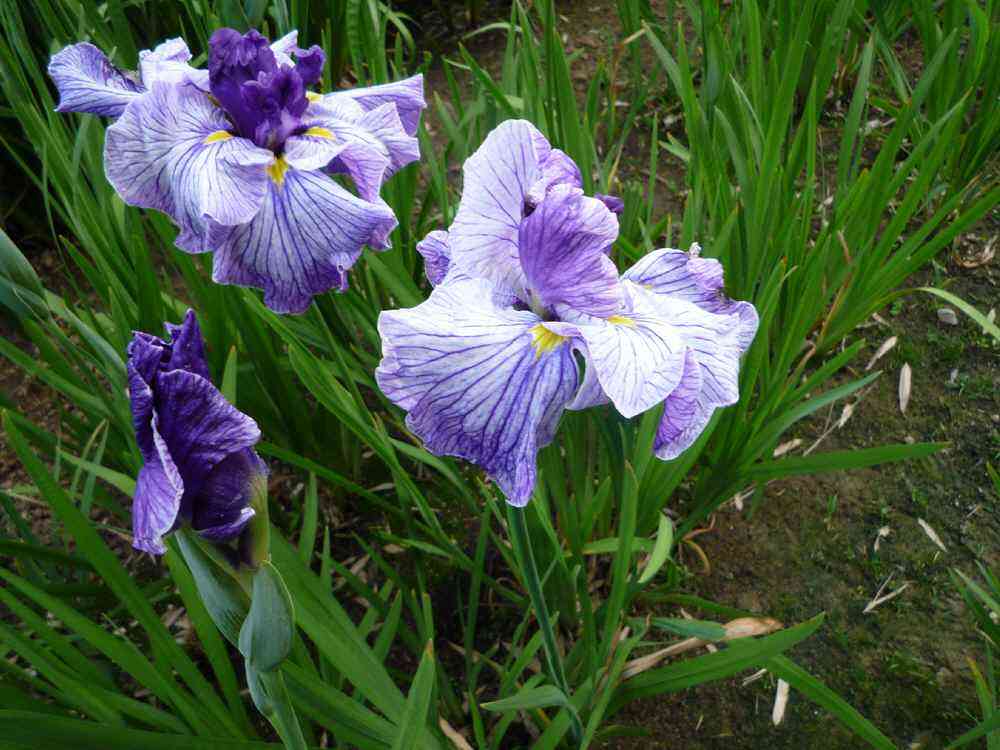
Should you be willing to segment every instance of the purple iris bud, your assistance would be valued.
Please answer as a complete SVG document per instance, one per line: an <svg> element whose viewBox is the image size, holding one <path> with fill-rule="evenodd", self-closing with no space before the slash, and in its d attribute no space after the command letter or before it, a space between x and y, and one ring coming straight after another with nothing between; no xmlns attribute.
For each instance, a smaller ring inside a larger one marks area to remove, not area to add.
<svg viewBox="0 0 1000 750"><path fill-rule="evenodd" d="M621 276L607 254L618 236L617 199L583 195L579 168L527 121L508 121L496 128L464 165L464 189L455 219L447 232L435 231L417 246L434 289L427 300L414 308L383 312L378 319L384 354L375 376L382 391L407 412L406 423L432 453L462 457L480 465L514 505L526 505L534 490L537 451L553 440L563 411L610 403L627 418L664 404L654 449L660 459L675 458L701 434L715 410L738 401L739 360L755 335L758 315L750 303L730 301L722 292L722 265L692 253L659 249ZM582 375L575 354L584 361Z"/></svg>
<svg viewBox="0 0 1000 750"><path fill-rule="evenodd" d="M53 56L48 69L60 92L60 111L88 112L118 119L107 129L104 171L126 204L167 212L180 229L175 244L188 253L214 252L213 281L262 288L266 305L280 313L302 313L316 294L347 289L348 272L366 247L386 251L397 219L380 195L381 186L397 171L420 157L416 130L424 104L422 75L387 84L320 95L307 89L320 81L325 60L320 47L300 48L294 31L271 43L255 30L242 34L232 29L218 29L209 40L209 70L190 67L191 54L182 39L172 39L139 54L140 77L117 69L96 46L75 44ZM355 185L352 192L330 177L345 173Z"/></svg>
<svg viewBox="0 0 1000 750"><path fill-rule="evenodd" d="M133 547L154 554L164 554L163 536L183 525L188 525L207 539L222 543L238 538L254 514L251 504L254 493L260 491L268 471L253 449L261 436L255 421L229 404L210 380L200 330L193 311L188 311L182 325L167 325L168 338L164 339L137 331L129 345L127 365L132 416L137 441L144 463L137 480L133 506Z"/></svg>

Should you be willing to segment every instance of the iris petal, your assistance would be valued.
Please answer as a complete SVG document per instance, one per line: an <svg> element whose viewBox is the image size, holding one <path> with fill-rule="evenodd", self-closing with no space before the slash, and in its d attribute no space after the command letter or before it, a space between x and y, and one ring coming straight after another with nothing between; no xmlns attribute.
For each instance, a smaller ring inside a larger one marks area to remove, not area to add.
<svg viewBox="0 0 1000 750"><path fill-rule="evenodd" d="M266 468L253 450L246 449L231 454L214 467L205 480L198 495L198 501L193 510L192 527L207 538L217 540L234 538L255 514L250 506L254 484L259 478L266 475Z"/></svg>
<svg viewBox="0 0 1000 750"><path fill-rule="evenodd" d="M659 459L668 460L675 458L694 443L707 424L714 410L702 401L702 369L694 352L689 349L685 361L683 375L679 384L664 402L664 408L654 441L654 451Z"/></svg>
<svg viewBox="0 0 1000 750"><path fill-rule="evenodd" d="M180 325L166 323L165 327L170 337L170 354L165 369L180 369L199 375L207 380L210 378L202 334L194 311L189 309Z"/></svg>
<svg viewBox="0 0 1000 750"><path fill-rule="evenodd" d="M528 300L527 287L518 252L518 230L524 215L525 201L530 189L542 176L541 165L549 154L548 144L538 130L527 121L516 120L503 122L489 134L480 147L465 163L463 193L450 233L454 265L469 276L488 279Z"/></svg>
<svg viewBox="0 0 1000 750"><path fill-rule="evenodd" d="M265 293L265 303L275 312L296 313L305 311L314 295L336 288L346 289L346 273L357 260L366 244L377 249L386 248L388 235L397 224L393 211L383 202L369 202L356 197L322 173L288 168L268 181L266 196L259 212L248 223L234 227L213 227L211 242L215 249L213 281L262 288Z"/></svg>
<svg viewBox="0 0 1000 750"><path fill-rule="evenodd" d="M254 420L231 406L211 382L195 374L181 370L172 370L158 374L155 391L154 426L183 480L186 494L190 496L197 495L211 470L230 454L252 446L260 439L260 432Z"/></svg>
<svg viewBox="0 0 1000 750"><path fill-rule="evenodd" d="M375 374L380 388L390 399L408 411L407 426L436 454L457 456L477 463L497 482L511 504L522 506L530 499L536 479L536 451L552 441L561 414L576 388L578 376L570 345L557 339L537 348L533 331L543 324L533 313L500 308L493 303L493 286L484 280L460 279L436 287L427 301L414 308L381 313L378 326L383 342L383 359Z"/></svg>
<svg viewBox="0 0 1000 750"><path fill-rule="evenodd" d="M185 41L178 37L161 43L152 50L144 50L139 53L139 67L143 85L148 88L158 81L175 84L193 83L203 90L208 90L208 71L198 70L188 64L192 56Z"/></svg>
<svg viewBox="0 0 1000 750"><path fill-rule="evenodd" d="M631 268L622 277L642 285L656 294L671 296L689 301L710 312L722 314L737 314L740 320L738 336L742 352L748 349L756 333L759 321L757 311L751 303L743 301L733 301L723 294L723 269L718 260L700 257L696 254L673 249L660 249L646 255Z"/></svg>
<svg viewBox="0 0 1000 750"><path fill-rule="evenodd" d="M60 100L56 112L82 112L115 118L122 114L128 104L142 95L143 87L119 69L112 65L106 56L94 45L87 43L78 43L65 48L52 57L48 66L48 72L59 90Z"/></svg>
<svg viewBox="0 0 1000 750"><path fill-rule="evenodd" d="M161 538L175 527L184 493L184 483L160 435L154 432L153 452L144 457L144 464L138 475L132 509L133 523L133 547L152 554L162 554L166 551Z"/></svg>
<svg viewBox="0 0 1000 750"><path fill-rule="evenodd" d="M107 131L105 146L106 176L126 203L167 212L181 228L176 244L188 252L208 251L206 217L225 225L245 223L256 214L266 194L267 184L265 168L274 158L271 153L242 138L230 137L226 129L231 126L222 112L196 87L188 85L175 86L159 82L142 98L135 101Z"/></svg>
<svg viewBox="0 0 1000 750"><path fill-rule="evenodd" d="M447 231L437 230L431 232L421 241L417 243L416 248L423 258L425 274L429 282L434 286L443 282L449 270L451 255Z"/></svg>
<svg viewBox="0 0 1000 750"><path fill-rule="evenodd" d="M285 157L289 164L300 169L318 169L330 166L336 171L345 171L349 173L361 196L367 200L376 200L384 181L400 168L419 159L419 141L405 132L394 104L388 103L368 111L352 100L343 100L330 105L312 104L306 113L303 122L303 132L288 139L285 148Z"/></svg>
<svg viewBox="0 0 1000 750"><path fill-rule="evenodd" d="M394 104L407 134L411 136L415 135L419 126L420 114L426 106L423 90L423 77L421 73L411 77L390 83L333 92L324 96L321 102L331 104L337 103L345 99L357 102L365 111L375 109L387 103Z"/></svg>
<svg viewBox="0 0 1000 750"><path fill-rule="evenodd" d="M567 333L573 332L581 343L592 377L586 381L588 394L579 393L574 405L575 409L598 401L594 388L594 378L619 412L630 418L662 402L680 382L683 372L687 343L669 318L665 318L652 296L640 288L626 287L625 314L607 319L579 316L571 323L560 324ZM567 310L563 317L573 318Z"/></svg>
<svg viewBox="0 0 1000 750"><path fill-rule="evenodd" d="M540 165L541 175L529 191L526 197L527 202L534 205L541 203L550 189L558 185L567 185L581 189L583 185L581 172L576 164L569 156L559 149L552 149L547 157Z"/></svg>
<svg viewBox="0 0 1000 750"><path fill-rule="evenodd" d="M521 222L518 236L519 260L531 291L549 309L561 304L591 316L608 317L621 310L623 295L616 268L605 252L618 237L618 224L614 215L598 200L584 196L578 188L562 185L552 189L536 209Z"/></svg>

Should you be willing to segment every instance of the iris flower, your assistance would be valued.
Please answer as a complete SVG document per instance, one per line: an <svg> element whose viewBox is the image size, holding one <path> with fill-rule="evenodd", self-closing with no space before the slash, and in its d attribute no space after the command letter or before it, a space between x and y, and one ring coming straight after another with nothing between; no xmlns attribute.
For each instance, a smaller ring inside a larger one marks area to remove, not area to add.
<svg viewBox="0 0 1000 750"><path fill-rule="evenodd" d="M210 380L200 329L193 311L188 311L182 325L167 324L167 340L137 331L128 347L128 376L133 425L144 464L138 476L133 505L133 547L156 555L165 553L162 537L185 523L213 542L226 542L238 537L254 514L250 501L266 477L266 468L253 449L261 434L254 420L230 405Z"/></svg>
<svg viewBox="0 0 1000 750"><path fill-rule="evenodd" d="M277 312L303 312L314 294L347 288L347 273L366 244L375 249L388 249L388 236L397 223L392 211L378 195L382 184L395 171L420 157L416 131L424 104L421 75L393 83L320 95L307 90L320 81L325 55L318 46L300 49L295 31L271 44L255 30L243 35L225 27L214 32L209 42L208 71L190 67L191 54L183 39L172 39L140 54L138 75L117 70L100 50L88 43L73 44L53 56L48 69L60 92L59 112L86 112L118 119L107 129L104 157L107 177L126 204L164 211L180 227L176 245L191 254L215 250L213 278L216 282L263 288L267 305ZM337 173L347 173L356 187L357 196L330 178Z"/></svg>
<svg viewBox="0 0 1000 750"><path fill-rule="evenodd" d="M722 292L722 269L719 262L669 248L652 252L621 276L608 255L618 234L617 199L583 195L579 169L565 153L552 148L539 131L523 120L501 123L465 163L463 195L450 231L434 231L418 245L433 289L428 299L414 308L383 312L378 320L384 355L376 374L380 389L407 412L406 424L434 454L458 456L481 465L514 506L526 505L535 487L537 451L553 440L562 412L609 402L626 418L664 404L654 449L660 459L673 459L694 442L716 409L738 401L739 356L749 347L757 328L757 313L749 303L730 301Z"/></svg>

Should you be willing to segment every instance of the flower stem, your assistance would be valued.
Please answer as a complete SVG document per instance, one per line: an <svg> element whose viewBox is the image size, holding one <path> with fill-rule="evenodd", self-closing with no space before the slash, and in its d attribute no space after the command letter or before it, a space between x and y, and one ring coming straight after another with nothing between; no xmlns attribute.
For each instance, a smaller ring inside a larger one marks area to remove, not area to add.
<svg viewBox="0 0 1000 750"><path fill-rule="evenodd" d="M507 505L508 522L512 544L522 569L522 573L543 638L543 643L551 679L569 700L571 695L556 641L553 625L549 615L540 578L530 543L525 516L525 509ZM575 711L570 710L571 732L575 741L579 741L582 734L582 727Z"/></svg>

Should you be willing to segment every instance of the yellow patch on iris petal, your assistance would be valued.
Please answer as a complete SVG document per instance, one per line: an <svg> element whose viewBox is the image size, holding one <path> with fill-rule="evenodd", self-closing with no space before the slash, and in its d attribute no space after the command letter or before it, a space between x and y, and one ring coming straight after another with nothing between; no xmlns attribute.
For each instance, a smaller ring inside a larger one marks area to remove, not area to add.
<svg viewBox="0 0 1000 750"><path fill-rule="evenodd" d="M218 142L226 141L232 138L232 134L224 130L218 130L205 137L202 144L206 145Z"/></svg>
<svg viewBox="0 0 1000 750"><path fill-rule="evenodd" d="M535 349L537 358L556 349L565 342L569 338L553 332L542 324L538 324L529 329L532 336L532 344Z"/></svg>
<svg viewBox="0 0 1000 750"><path fill-rule="evenodd" d="M321 127L309 127L302 135L334 140L337 137L328 129Z"/></svg>
<svg viewBox="0 0 1000 750"><path fill-rule="evenodd" d="M278 156L273 163L266 168L267 173L276 186L281 187L284 181L286 172L288 171L289 167L283 156Z"/></svg>
<svg viewBox="0 0 1000 750"><path fill-rule="evenodd" d="M629 327L635 327L636 325L635 321L627 316L619 315L613 315L606 320L613 325L617 325Z"/></svg>
<svg viewBox="0 0 1000 750"><path fill-rule="evenodd" d="M309 102L317 102L322 100L323 96L317 92L308 91L306 93L306 97Z"/></svg>

